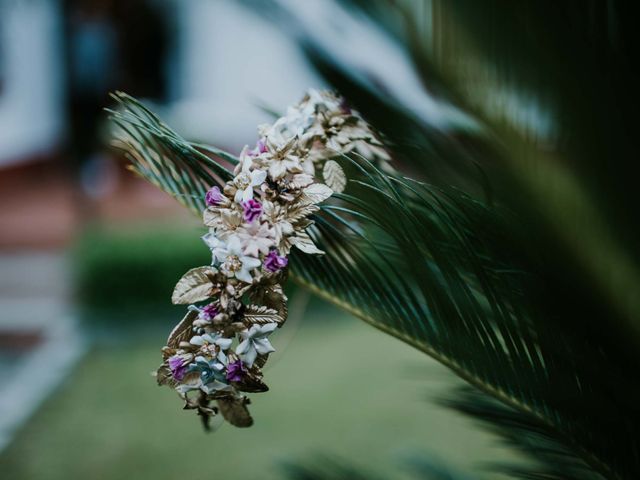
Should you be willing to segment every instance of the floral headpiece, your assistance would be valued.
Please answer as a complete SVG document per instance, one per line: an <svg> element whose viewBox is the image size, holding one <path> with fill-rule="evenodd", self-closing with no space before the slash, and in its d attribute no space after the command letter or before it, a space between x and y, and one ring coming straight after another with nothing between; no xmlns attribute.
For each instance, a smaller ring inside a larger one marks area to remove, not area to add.
<svg viewBox="0 0 640 480"><path fill-rule="evenodd" d="M172 386L186 402L185 408L196 409L207 427L211 418L219 414L231 424L240 427L247 427L254 423L246 407L250 400L243 394L268 391L268 387L263 381L262 369L274 349L268 337L287 319L287 299L281 286L287 275L288 256L293 246L308 254L322 254L307 231L312 222L309 217L319 209L318 204L345 188L346 180L342 167L331 158L355 150L365 157L388 160L388 156L370 128L358 113L347 107L342 99L328 92L310 91L301 102L289 108L286 115L272 124L259 127L260 139L254 149L244 148L232 179L221 190L214 186L206 193L203 219L210 232L202 237L212 253L212 264L189 270L178 282L172 296L173 304L189 304L187 314L171 333L163 350L163 363L157 371L158 384ZM316 180L316 171L322 171L324 184Z"/></svg>

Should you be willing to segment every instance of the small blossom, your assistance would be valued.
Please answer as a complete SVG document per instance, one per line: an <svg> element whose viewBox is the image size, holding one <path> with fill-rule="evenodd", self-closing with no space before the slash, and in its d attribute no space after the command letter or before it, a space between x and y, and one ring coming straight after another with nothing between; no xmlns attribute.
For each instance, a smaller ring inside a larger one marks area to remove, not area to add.
<svg viewBox="0 0 640 480"><path fill-rule="evenodd" d="M203 320L210 321L217 315L218 315L219 311L215 303L211 303L203 307L199 312L199 313L198 317Z"/></svg>
<svg viewBox="0 0 640 480"><path fill-rule="evenodd" d="M251 157L247 155L242 162L240 171L234 179L233 184L236 189L234 200L237 203L245 202L253 198L253 188L260 185L266 180L267 173L265 170L255 169L252 170L253 165L253 161Z"/></svg>
<svg viewBox="0 0 640 480"><path fill-rule="evenodd" d="M221 262L220 270L229 277L234 277L247 283L252 283L252 278L251 271L261 265L261 261L257 258L246 255L243 251L243 247L241 242L237 235L230 236L227 242L218 239L210 233L202 237L205 242L211 249L214 263Z"/></svg>
<svg viewBox="0 0 640 480"><path fill-rule="evenodd" d="M251 367L257 358L258 354L263 355L275 351L267 337L278 327L276 322L263 325L253 325L250 329L239 332L243 340L236 349L236 354L238 354L247 366Z"/></svg>
<svg viewBox="0 0 640 480"><path fill-rule="evenodd" d="M240 382L243 378L247 371L243 364L242 360L239 359L235 361L228 364L227 367L226 379L233 382Z"/></svg>
<svg viewBox="0 0 640 480"><path fill-rule="evenodd" d="M198 356L193 364L190 365L188 371L192 372L194 371L200 373L200 388L207 393L212 393L216 391L232 389L231 387L227 382L226 377L224 373L225 365L216 359L207 360L204 356Z"/></svg>
<svg viewBox="0 0 640 480"><path fill-rule="evenodd" d="M235 203L233 207L227 208L219 208L214 211L207 209L204 214L205 225L213 229L219 238L223 239L234 232L243 222L242 208L235 208Z"/></svg>
<svg viewBox="0 0 640 480"><path fill-rule="evenodd" d="M253 199L250 199L242 203L245 221L251 223L258 219L262 213L262 207L261 203Z"/></svg>
<svg viewBox="0 0 640 480"><path fill-rule="evenodd" d="M254 223L238 229L236 236L239 240L244 254L254 257L258 257L260 253L266 255L271 247L274 246L274 230L266 223Z"/></svg>
<svg viewBox="0 0 640 480"><path fill-rule="evenodd" d="M267 152L267 148L265 138L260 138L262 139L259 139L254 150L252 150L247 154L253 157L258 157L258 156Z"/></svg>
<svg viewBox="0 0 640 480"><path fill-rule="evenodd" d="M222 201L224 197L220 190L216 185L206 192L205 199L207 206L216 206Z"/></svg>
<svg viewBox="0 0 640 480"><path fill-rule="evenodd" d="M187 372L188 361L183 357L179 355L174 355L168 359L168 364L172 374L173 378L178 381L182 380Z"/></svg>
<svg viewBox="0 0 640 480"><path fill-rule="evenodd" d="M263 264L265 269L273 273L277 272L288 265L288 261L287 257L283 256L279 256L277 250L271 250L264 260Z"/></svg>
<svg viewBox="0 0 640 480"><path fill-rule="evenodd" d="M228 350L231 346L233 342L233 339L225 337L218 333L214 335L209 334L197 335L191 338L190 343L193 345L200 346L203 353L207 353L218 358L219 361L226 362L226 356L223 352Z"/></svg>

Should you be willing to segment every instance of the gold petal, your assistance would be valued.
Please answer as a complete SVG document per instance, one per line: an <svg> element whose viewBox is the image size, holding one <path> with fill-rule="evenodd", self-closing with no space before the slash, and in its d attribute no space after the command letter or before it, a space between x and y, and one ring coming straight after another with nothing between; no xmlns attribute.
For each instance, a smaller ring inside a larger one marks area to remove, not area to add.
<svg viewBox="0 0 640 480"><path fill-rule="evenodd" d="M326 184L331 189L335 192L340 193L344 191L347 181L346 176L343 169L336 161L332 160L328 160L325 164L323 170L323 177Z"/></svg>
<svg viewBox="0 0 640 480"><path fill-rule="evenodd" d="M328 186L320 183L314 183L303 189L300 201L298 201L302 204L316 204L321 202L325 200L331 196L334 192Z"/></svg>
<svg viewBox="0 0 640 480"><path fill-rule="evenodd" d="M265 307L267 306L250 305L246 308L243 319L246 323L263 325L269 323L276 323L281 324L285 321L278 313L276 309Z"/></svg>
<svg viewBox="0 0 640 480"><path fill-rule="evenodd" d="M179 281L174 289L172 296L172 302L175 304L190 304L205 300L211 297L214 286L211 280L216 272L212 267L206 266L192 269L187 272Z"/></svg>
<svg viewBox="0 0 640 480"><path fill-rule="evenodd" d="M174 349L180 348L180 342L188 342L192 335L192 323L197 317L198 313L190 310L180 322L174 327L169 336L167 342L167 347Z"/></svg>
<svg viewBox="0 0 640 480"><path fill-rule="evenodd" d="M296 236L291 239L291 241L297 248L306 253L311 254L324 254L325 252L317 248L313 241L306 232L299 232Z"/></svg>
<svg viewBox="0 0 640 480"><path fill-rule="evenodd" d="M244 396L233 397L229 396L216 399L220 412L227 421L232 425L242 428L249 427L253 424L253 420L246 406L248 402L247 398Z"/></svg>

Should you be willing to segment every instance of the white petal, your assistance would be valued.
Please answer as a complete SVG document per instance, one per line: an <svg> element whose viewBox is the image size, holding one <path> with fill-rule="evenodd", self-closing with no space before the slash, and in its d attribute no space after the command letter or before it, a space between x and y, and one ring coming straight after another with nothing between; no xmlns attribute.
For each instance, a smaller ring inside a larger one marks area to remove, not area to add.
<svg viewBox="0 0 640 480"><path fill-rule="evenodd" d="M205 244L211 249L219 248L219 247L224 244L212 233L208 233L201 237Z"/></svg>
<svg viewBox="0 0 640 480"><path fill-rule="evenodd" d="M251 173L251 180L252 178L251 185L256 186L260 185L265 182L267 175L267 171L265 170L256 170Z"/></svg>
<svg viewBox="0 0 640 480"><path fill-rule="evenodd" d="M243 191L242 196L242 201L245 202L253 198L253 186L249 186Z"/></svg>
<svg viewBox="0 0 640 480"><path fill-rule="evenodd" d="M221 363L226 364L228 363L228 361L227 357L223 351L220 351L217 356L217 358Z"/></svg>
<svg viewBox="0 0 640 480"><path fill-rule="evenodd" d="M279 161L273 161L271 165L269 167L269 174L273 180L277 179L284 175L286 171L286 167L284 166L283 162Z"/></svg>
<svg viewBox="0 0 640 480"><path fill-rule="evenodd" d="M257 356L257 352L255 348L251 347L247 353L243 356L242 355L242 359L247 366L250 367L252 366Z"/></svg>
<svg viewBox="0 0 640 480"><path fill-rule="evenodd" d="M228 254L232 255L236 255L240 256L242 253L242 247L240 239L235 235L233 235L229 237L227 245L227 249Z"/></svg>
<svg viewBox="0 0 640 480"><path fill-rule="evenodd" d="M235 191L234 200L237 203L241 203L243 200L243 195L244 191L239 189Z"/></svg>
<svg viewBox="0 0 640 480"><path fill-rule="evenodd" d="M233 340L228 338L220 338L215 341L215 343L223 350L228 350L233 342Z"/></svg>
<svg viewBox="0 0 640 480"><path fill-rule="evenodd" d="M260 332L265 335L270 333L274 331L278 326L278 324L274 322L273 323L269 323L265 324L260 327Z"/></svg>
<svg viewBox="0 0 640 480"><path fill-rule="evenodd" d="M301 164L302 168L304 172L305 173L312 176L315 176L315 169L313 161L309 160L310 159L305 159Z"/></svg>
<svg viewBox="0 0 640 480"><path fill-rule="evenodd" d="M249 273L249 269L243 267L241 270L236 272L235 275L236 278L246 283L252 283L253 280L251 274Z"/></svg>
<svg viewBox="0 0 640 480"><path fill-rule="evenodd" d="M245 353L250 349L250 345L251 345L250 341L248 338L244 340L236 347L235 353L239 355L243 355Z"/></svg>
<svg viewBox="0 0 640 480"><path fill-rule="evenodd" d="M247 339L248 338L252 338L260 333L260 326L258 325L252 325L252 326L248 331L246 334Z"/></svg>
<svg viewBox="0 0 640 480"><path fill-rule="evenodd" d="M210 365L212 369L217 371L219 372L225 369L224 365L220 362L212 362Z"/></svg>
<svg viewBox="0 0 640 480"><path fill-rule="evenodd" d="M261 339L254 340L254 347L257 352L263 355L272 352L276 351L275 350L267 338L263 338Z"/></svg>
<svg viewBox="0 0 640 480"><path fill-rule="evenodd" d="M244 268L245 267L251 269L259 267L261 265L261 261L257 258L250 256L242 256L240 260L242 263Z"/></svg>
<svg viewBox="0 0 640 480"><path fill-rule="evenodd" d="M190 342L192 345L196 345L200 346L204 345L205 341L204 340L201 336L195 336L191 338Z"/></svg>

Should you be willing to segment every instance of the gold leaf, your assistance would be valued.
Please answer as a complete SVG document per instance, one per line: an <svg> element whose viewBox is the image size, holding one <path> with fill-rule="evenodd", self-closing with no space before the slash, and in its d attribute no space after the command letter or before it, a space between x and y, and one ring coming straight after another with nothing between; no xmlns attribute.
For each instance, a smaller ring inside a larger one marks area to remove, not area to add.
<svg viewBox="0 0 640 480"><path fill-rule="evenodd" d="M323 177L326 184L331 189L335 192L340 193L344 191L347 181L346 176L343 169L336 161L332 160L328 160L325 164L323 170Z"/></svg>
<svg viewBox="0 0 640 480"><path fill-rule="evenodd" d="M244 396L233 397L229 396L216 399L221 414L230 424L240 428L249 427L253 424L253 420L246 406L248 402L247 398Z"/></svg>
<svg viewBox="0 0 640 480"><path fill-rule="evenodd" d="M306 232L299 232L295 237L291 238L291 243L299 249L304 252L310 254L324 254L325 252L317 248L313 241L310 237Z"/></svg>
<svg viewBox="0 0 640 480"><path fill-rule="evenodd" d="M189 310L183 319L174 327L169 336L167 342L167 346L172 349L176 349L179 348L181 342L188 342L192 335L192 325L198 314L196 311Z"/></svg>
<svg viewBox="0 0 640 480"><path fill-rule="evenodd" d="M260 393L267 392L269 389L267 385L261 380L260 376L250 371L245 374L240 382L236 382L235 384L238 390L249 393Z"/></svg>
<svg viewBox="0 0 640 480"><path fill-rule="evenodd" d="M292 224L300 220L305 218L319 210L318 206L311 204L297 204L292 208L287 209L286 216L286 220Z"/></svg>
<svg viewBox="0 0 640 480"><path fill-rule="evenodd" d="M212 294L214 286L210 278L217 272L211 267L206 266L192 269L187 272L179 281L174 289L172 296L172 302L175 304L190 304L208 299Z"/></svg>
<svg viewBox="0 0 640 480"><path fill-rule="evenodd" d="M167 385L174 386L175 382L173 379L171 372L168 366L163 363L157 370L156 374L156 378L158 385L162 386L163 385Z"/></svg>
<svg viewBox="0 0 640 480"><path fill-rule="evenodd" d="M244 321L251 324L257 324L261 325L269 323L278 323L280 326L285 320L279 315L277 310L265 306L253 305L248 305L244 314Z"/></svg>
<svg viewBox="0 0 640 480"><path fill-rule="evenodd" d="M328 198L332 195L333 191L326 185L319 183L314 183L303 189L302 192L303 192L299 202L303 205L314 204L320 203Z"/></svg>
<svg viewBox="0 0 640 480"><path fill-rule="evenodd" d="M217 222L220 218L220 214L219 210L214 210L210 208L206 208L203 213L203 222L205 226L211 227L216 226Z"/></svg>

